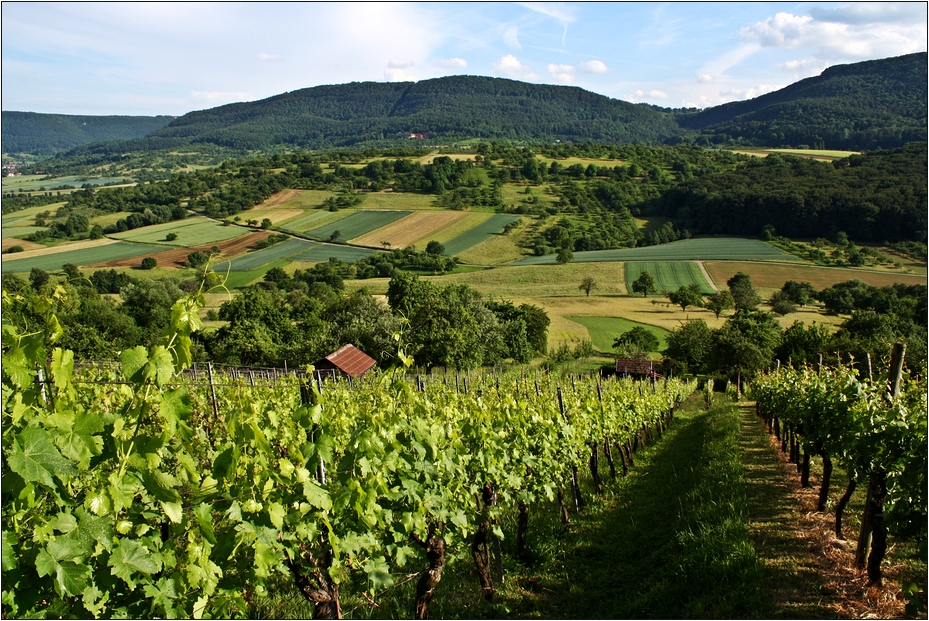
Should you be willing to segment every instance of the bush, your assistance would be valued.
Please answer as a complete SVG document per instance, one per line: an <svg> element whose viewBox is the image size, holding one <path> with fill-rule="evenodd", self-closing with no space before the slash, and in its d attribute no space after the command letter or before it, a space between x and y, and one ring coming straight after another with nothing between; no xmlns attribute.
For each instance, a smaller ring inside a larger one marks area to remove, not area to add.
<svg viewBox="0 0 929 621"><path fill-rule="evenodd" d="M152 257L146 257L142 259L140 267L144 270L149 270L154 269L157 265L157 260Z"/></svg>

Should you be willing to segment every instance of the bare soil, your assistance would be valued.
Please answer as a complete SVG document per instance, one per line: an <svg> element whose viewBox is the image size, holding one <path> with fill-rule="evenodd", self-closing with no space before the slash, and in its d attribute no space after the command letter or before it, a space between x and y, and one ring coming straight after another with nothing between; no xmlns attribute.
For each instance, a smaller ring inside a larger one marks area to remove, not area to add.
<svg viewBox="0 0 929 621"><path fill-rule="evenodd" d="M751 525L756 548L776 578L769 585L771 595L779 602L782 615L789 618L857 618L884 619L904 617L905 601L900 589L901 565L888 557L883 564L884 583L882 587L868 586L866 571L856 569L854 558L857 536L856 523L851 513L847 512L844 527L846 540L837 539L834 530L834 513L830 510L820 512L816 510L820 482L814 471L811 477L811 487L802 488L796 465L790 463L775 437L766 433L762 422L755 415L752 406L741 409L744 456ZM839 482L833 481L831 496L836 497L844 491L845 480L838 476Z"/></svg>
<svg viewBox="0 0 929 621"><path fill-rule="evenodd" d="M220 248L222 258L228 259L244 253L252 246L259 241L267 238L272 233L268 231L260 231L217 243L186 248L177 248L92 265L88 267L98 268L137 267L143 258L150 257L155 258L159 267L183 267L188 255L196 251L209 252L214 245Z"/></svg>

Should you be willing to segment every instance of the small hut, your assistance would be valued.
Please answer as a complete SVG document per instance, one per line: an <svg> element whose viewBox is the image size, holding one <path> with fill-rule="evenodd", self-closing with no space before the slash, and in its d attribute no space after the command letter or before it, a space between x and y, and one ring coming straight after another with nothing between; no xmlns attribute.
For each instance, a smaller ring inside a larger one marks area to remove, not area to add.
<svg viewBox="0 0 929 621"><path fill-rule="evenodd" d="M376 365L376 361L353 345L347 344L313 364L322 377L331 377L356 378L363 375Z"/></svg>
<svg viewBox="0 0 929 621"><path fill-rule="evenodd" d="M653 361L640 359L616 359L616 375L623 377L628 376L637 379L658 379L662 377L655 369Z"/></svg>

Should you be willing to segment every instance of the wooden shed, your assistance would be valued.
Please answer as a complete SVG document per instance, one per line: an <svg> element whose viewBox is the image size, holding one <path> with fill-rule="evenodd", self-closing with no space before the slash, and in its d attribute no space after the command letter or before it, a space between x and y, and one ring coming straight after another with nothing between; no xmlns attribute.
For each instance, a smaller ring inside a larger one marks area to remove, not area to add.
<svg viewBox="0 0 929 621"><path fill-rule="evenodd" d="M627 376L639 379L653 379L662 378L661 374L656 371L653 361L640 359L616 359L616 374L620 376Z"/></svg>
<svg viewBox="0 0 929 621"><path fill-rule="evenodd" d="M323 375L327 375L356 378L363 375L376 365L376 361L352 344L347 344L315 363L313 367Z"/></svg>

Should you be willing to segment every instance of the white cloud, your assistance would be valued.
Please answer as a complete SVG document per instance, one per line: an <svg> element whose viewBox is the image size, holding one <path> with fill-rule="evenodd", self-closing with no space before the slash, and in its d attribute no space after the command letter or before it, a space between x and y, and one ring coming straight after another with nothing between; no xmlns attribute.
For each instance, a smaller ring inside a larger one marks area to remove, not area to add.
<svg viewBox="0 0 929 621"><path fill-rule="evenodd" d="M742 100L752 99L783 88L787 85L782 84L776 85L763 84L752 87L744 88L736 88L719 91L719 99L724 102Z"/></svg>
<svg viewBox="0 0 929 621"><path fill-rule="evenodd" d="M568 25L575 22L576 18L575 14L576 8L568 4L557 2L525 2L520 5L528 9L555 19L563 26L563 34L561 44L564 47L568 29Z"/></svg>
<svg viewBox="0 0 929 621"><path fill-rule="evenodd" d="M503 36L504 43L509 47L519 50L523 49L518 39L519 30L517 26L512 26L507 29Z"/></svg>
<svg viewBox="0 0 929 621"><path fill-rule="evenodd" d="M533 71L531 67L523 64L513 55L509 54L492 63L495 73L509 78L532 81L538 80L538 76Z"/></svg>
<svg viewBox="0 0 929 621"><path fill-rule="evenodd" d="M574 81L576 70L573 66L565 64L549 64L547 69L549 73L555 81L570 84Z"/></svg>
<svg viewBox="0 0 929 621"><path fill-rule="evenodd" d="M259 60L267 62L277 62L283 60L281 56L274 54L263 53L259 53L257 57Z"/></svg>
<svg viewBox="0 0 929 621"><path fill-rule="evenodd" d="M647 90L637 89L633 94L626 97L628 101L636 103L651 102L659 99L664 100L669 98L668 94L662 90L654 89Z"/></svg>
<svg viewBox="0 0 929 621"><path fill-rule="evenodd" d="M580 63L579 68L579 72L594 74L604 74L610 71L606 64L599 60L591 60Z"/></svg>
<svg viewBox="0 0 929 621"><path fill-rule="evenodd" d="M191 91L191 97L192 101L199 104L203 103L211 105L221 105L227 103L248 101L253 99L253 95L248 92L231 92L209 91Z"/></svg>
<svg viewBox="0 0 929 621"><path fill-rule="evenodd" d="M443 60L439 63L441 67L453 69L464 68L468 68L468 62L464 59L455 57L457 58L452 58Z"/></svg>
<svg viewBox="0 0 929 621"><path fill-rule="evenodd" d="M714 81L714 76L706 73L702 73L697 77L697 81L702 84L710 83Z"/></svg>
<svg viewBox="0 0 929 621"><path fill-rule="evenodd" d="M778 12L775 16L741 29L739 34L746 40L756 42L759 46L792 50L809 50L812 55L820 59L837 60L852 60L875 57L885 57L926 50L926 13L923 9L921 21L897 20L898 13L891 12L884 15L893 15L894 19L868 20L866 15L876 9L863 7L842 9L811 11L811 15L800 16L785 12Z"/></svg>

